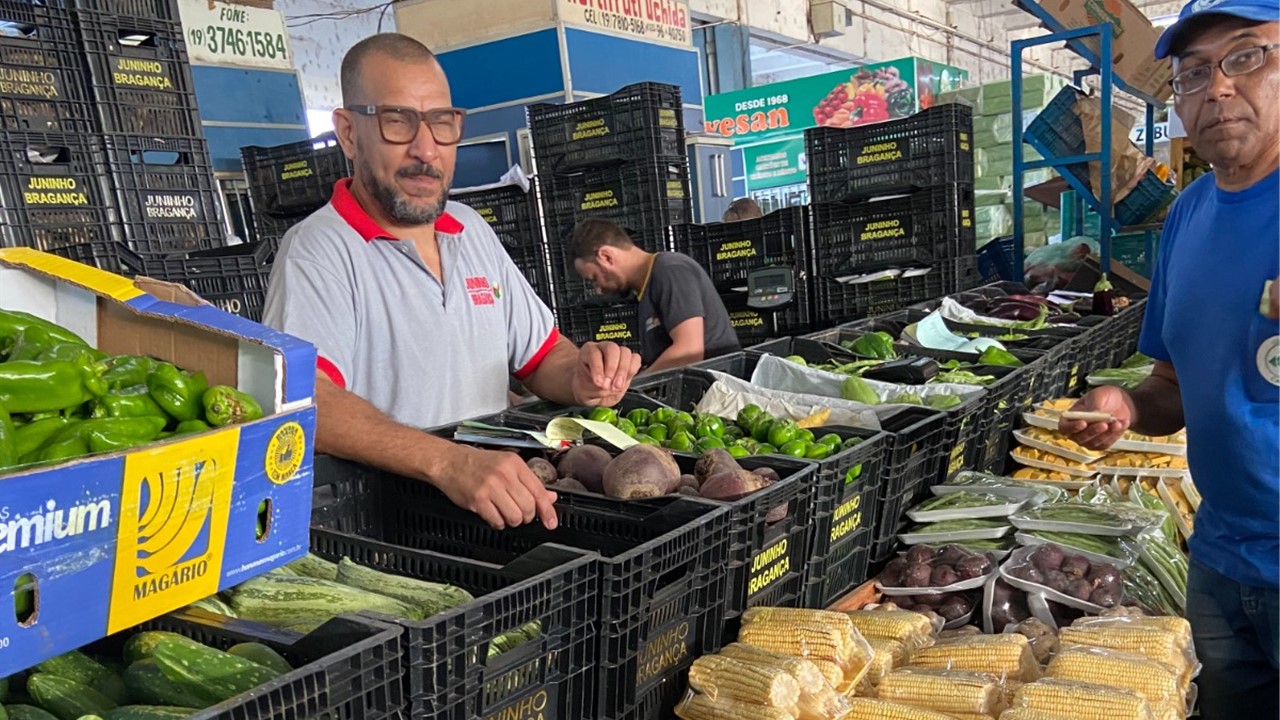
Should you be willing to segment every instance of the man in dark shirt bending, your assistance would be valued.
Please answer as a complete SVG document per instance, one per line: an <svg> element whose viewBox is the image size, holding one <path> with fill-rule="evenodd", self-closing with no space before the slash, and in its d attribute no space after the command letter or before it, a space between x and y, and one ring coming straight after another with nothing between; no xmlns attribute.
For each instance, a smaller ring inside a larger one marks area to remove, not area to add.
<svg viewBox="0 0 1280 720"><path fill-rule="evenodd" d="M641 355L648 372L682 366L739 350L740 346L724 305L705 270L686 255L668 252L650 253L635 245L622 228L607 220L587 219L576 225L569 248L579 275L593 284L600 293L617 295L633 290L638 301L638 324L641 336Z"/></svg>

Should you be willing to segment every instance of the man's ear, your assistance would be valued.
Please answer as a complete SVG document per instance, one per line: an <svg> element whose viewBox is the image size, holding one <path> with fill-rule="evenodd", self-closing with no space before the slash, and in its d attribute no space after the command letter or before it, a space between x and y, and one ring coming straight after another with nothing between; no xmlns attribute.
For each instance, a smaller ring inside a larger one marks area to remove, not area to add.
<svg viewBox="0 0 1280 720"><path fill-rule="evenodd" d="M616 266L617 259L616 249L608 245L602 245L597 251L595 257L595 262L602 267L607 268L612 268Z"/></svg>
<svg viewBox="0 0 1280 720"><path fill-rule="evenodd" d="M336 137L345 154L349 159L355 157L356 144L354 119L351 112L343 108L337 108L331 113Z"/></svg>

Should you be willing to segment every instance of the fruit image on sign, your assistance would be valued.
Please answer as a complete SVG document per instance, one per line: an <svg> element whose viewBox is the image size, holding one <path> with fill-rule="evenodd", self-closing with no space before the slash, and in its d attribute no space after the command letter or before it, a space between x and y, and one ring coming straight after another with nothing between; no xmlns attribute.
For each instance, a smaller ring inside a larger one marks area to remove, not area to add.
<svg viewBox="0 0 1280 720"><path fill-rule="evenodd" d="M847 81L835 86L813 110L815 121L820 126L847 128L908 116L915 111L915 94L908 82L900 77L900 70L892 65L872 70L862 68Z"/></svg>

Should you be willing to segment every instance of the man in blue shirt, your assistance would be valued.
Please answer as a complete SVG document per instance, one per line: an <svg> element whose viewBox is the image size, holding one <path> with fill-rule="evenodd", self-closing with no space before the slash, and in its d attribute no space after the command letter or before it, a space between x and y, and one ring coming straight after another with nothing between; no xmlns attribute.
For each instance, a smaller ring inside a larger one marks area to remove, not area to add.
<svg viewBox="0 0 1280 720"><path fill-rule="evenodd" d="M1158 41L1156 58L1173 56L1175 104L1195 151L1214 166L1214 172L1192 183L1176 201L1165 224L1159 261L1152 284L1139 349L1157 361L1152 376L1130 393L1111 387L1092 390L1074 408L1111 415L1112 422L1062 421L1060 428L1088 448L1107 448L1128 429L1160 437L1187 427L1190 471L1203 497L1192 538L1187 610L1203 670L1199 680L1201 715L1208 720L1277 717L1280 712L1280 595L1280 419L1280 183L1280 7L1275 0L1193 0Z"/></svg>

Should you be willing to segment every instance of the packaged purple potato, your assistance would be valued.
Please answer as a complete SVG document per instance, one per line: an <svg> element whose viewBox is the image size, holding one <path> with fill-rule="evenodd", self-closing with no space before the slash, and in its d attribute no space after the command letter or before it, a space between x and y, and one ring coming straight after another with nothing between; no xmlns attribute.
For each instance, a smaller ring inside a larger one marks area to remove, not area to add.
<svg viewBox="0 0 1280 720"><path fill-rule="evenodd" d="M890 562L877 578L877 588L885 595L891 597L914 596L936 596L981 588L989 577L997 571L997 564L994 557L988 554L977 553L955 544L935 548L925 545L916 545Z"/></svg>
<svg viewBox="0 0 1280 720"><path fill-rule="evenodd" d="M1000 567L999 576L1009 584L1031 593L1039 593L1046 599L1091 614L1097 614L1122 603L1124 595L1123 579L1118 569L1110 563L1092 563L1083 556L1071 554L1054 544L1046 544L1033 547L1024 547L1015 551Z"/></svg>

